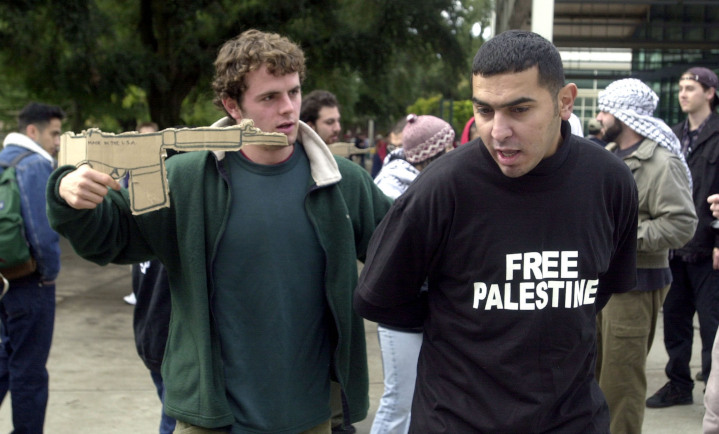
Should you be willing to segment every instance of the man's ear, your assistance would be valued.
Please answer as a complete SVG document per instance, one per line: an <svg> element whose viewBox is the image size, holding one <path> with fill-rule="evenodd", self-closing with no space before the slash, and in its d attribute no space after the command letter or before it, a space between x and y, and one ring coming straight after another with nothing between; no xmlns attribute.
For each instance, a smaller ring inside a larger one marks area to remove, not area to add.
<svg viewBox="0 0 719 434"><path fill-rule="evenodd" d="M222 98L222 103L225 109L230 116L238 123L243 119L241 110L235 99L227 97Z"/></svg>
<svg viewBox="0 0 719 434"><path fill-rule="evenodd" d="M40 131L38 127L34 124L30 124L26 126L24 134L31 139L36 142L38 141L40 135Z"/></svg>
<svg viewBox="0 0 719 434"><path fill-rule="evenodd" d="M560 116L563 120L568 120L573 112L574 101L576 97L578 92L577 87L574 83L569 83L558 91L558 104Z"/></svg>
<svg viewBox="0 0 719 434"><path fill-rule="evenodd" d="M716 94L716 89L712 87L709 87L708 90L707 101L711 104Z"/></svg>

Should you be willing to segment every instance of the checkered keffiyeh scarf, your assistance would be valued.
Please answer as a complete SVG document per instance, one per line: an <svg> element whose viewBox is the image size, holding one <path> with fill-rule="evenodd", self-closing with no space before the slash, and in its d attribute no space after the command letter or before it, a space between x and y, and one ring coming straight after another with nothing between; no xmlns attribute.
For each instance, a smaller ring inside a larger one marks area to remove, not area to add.
<svg viewBox="0 0 719 434"><path fill-rule="evenodd" d="M668 125L662 120L652 116L657 105L659 99L655 92L640 80L631 78L614 81L599 93L598 109L612 115L640 135L654 141L659 145L666 148L679 157L685 167L690 184L692 180L690 172L681 149L681 143Z"/></svg>

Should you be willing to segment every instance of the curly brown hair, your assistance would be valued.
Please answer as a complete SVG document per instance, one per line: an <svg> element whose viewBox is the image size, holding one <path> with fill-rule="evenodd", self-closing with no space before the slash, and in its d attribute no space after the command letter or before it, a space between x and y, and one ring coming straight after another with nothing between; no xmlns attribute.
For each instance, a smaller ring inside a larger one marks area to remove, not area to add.
<svg viewBox="0 0 719 434"><path fill-rule="evenodd" d="M281 76L295 72L299 74L300 83L304 80L306 71L304 54L300 47L287 38L275 33L269 33L250 29L223 44L214 63L216 72L212 84L215 93L214 104L224 110L222 99L231 97L241 106L243 95L247 88L245 77L251 71L259 69L262 65L266 65L268 72L276 76Z"/></svg>

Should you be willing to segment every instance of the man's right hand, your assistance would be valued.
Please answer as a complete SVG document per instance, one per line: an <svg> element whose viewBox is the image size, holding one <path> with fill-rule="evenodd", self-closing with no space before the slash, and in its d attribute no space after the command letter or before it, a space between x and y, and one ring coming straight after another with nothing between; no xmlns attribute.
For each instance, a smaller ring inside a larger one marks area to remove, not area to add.
<svg viewBox="0 0 719 434"><path fill-rule="evenodd" d="M59 194L72 208L79 209L94 209L100 204L108 193L108 188L115 190L121 190L120 184L110 176L101 172L95 170L86 165L83 165L63 177L60 182L59 189Z"/></svg>
<svg viewBox="0 0 719 434"><path fill-rule="evenodd" d="M719 194L713 194L707 198L707 201L710 205L710 210L712 211L714 219L715 218L719 218Z"/></svg>

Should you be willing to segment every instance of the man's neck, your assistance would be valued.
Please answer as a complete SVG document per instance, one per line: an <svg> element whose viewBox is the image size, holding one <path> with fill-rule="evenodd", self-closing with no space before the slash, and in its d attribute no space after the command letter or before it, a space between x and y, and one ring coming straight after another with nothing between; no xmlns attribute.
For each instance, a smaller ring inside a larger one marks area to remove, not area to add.
<svg viewBox="0 0 719 434"><path fill-rule="evenodd" d="M625 126L621 134L617 137L616 142L620 149L623 150L627 149L633 146L645 138L638 134L633 130Z"/></svg>
<svg viewBox="0 0 719 434"><path fill-rule="evenodd" d="M708 105L704 105L700 110L688 114L687 118L689 122L689 130L691 131L697 129L711 114L711 109Z"/></svg>
<svg viewBox="0 0 719 434"><path fill-rule="evenodd" d="M284 146L258 145L250 145L242 147L242 152L248 159L257 164L268 165L272 165L281 163L287 160L292 154L294 149L294 145Z"/></svg>

